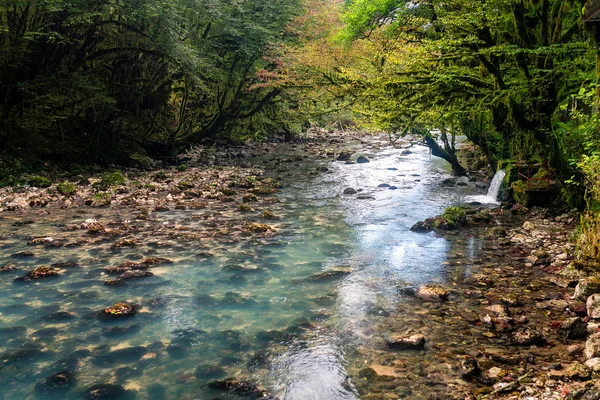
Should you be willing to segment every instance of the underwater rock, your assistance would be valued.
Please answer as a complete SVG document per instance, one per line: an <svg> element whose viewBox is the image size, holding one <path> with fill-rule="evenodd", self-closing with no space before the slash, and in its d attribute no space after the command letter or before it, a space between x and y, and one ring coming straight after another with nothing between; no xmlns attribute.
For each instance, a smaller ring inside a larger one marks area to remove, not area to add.
<svg viewBox="0 0 600 400"><path fill-rule="evenodd" d="M114 317L116 318L121 317L132 316L135 314L135 310L134 306L128 304L123 302L120 302L106 308L101 312L103 316L108 317Z"/></svg>
<svg viewBox="0 0 600 400"><path fill-rule="evenodd" d="M11 272L15 270L17 270L16 269L15 265L11 263L8 263L6 264L0 268L0 273L5 272Z"/></svg>
<svg viewBox="0 0 600 400"><path fill-rule="evenodd" d="M126 390L123 386L119 385L109 384L97 384L88 388L84 393L84 399L89 400L125 400L134 399L137 392L130 390Z"/></svg>
<svg viewBox="0 0 600 400"><path fill-rule="evenodd" d="M461 363L461 374L463 378L471 378L480 374L480 369L478 363L476 359L472 357L466 357Z"/></svg>
<svg viewBox="0 0 600 400"><path fill-rule="evenodd" d="M28 347L26 348L21 348L17 350L11 350L4 353L0 355L0 359L3 362L4 366L10 365L15 363L26 362L30 362L35 360L47 354L40 348L36 347Z"/></svg>
<svg viewBox="0 0 600 400"><path fill-rule="evenodd" d="M123 286L128 284L123 280L121 279L114 279L112 280L108 280L104 282L104 285L109 286Z"/></svg>
<svg viewBox="0 0 600 400"><path fill-rule="evenodd" d="M536 331L532 329L526 329L526 330L515 333L512 339L512 344L518 346L536 346L545 344L546 340L543 335Z"/></svg>
<svg viewBox="0 0 600 400"><path fill-rule="evenodd" d="M20 251L22 252L18 252L12 255L13 258L19 258L34 257L35 255L35 253L31 251Z"/></svg>
<svg viewBox="0 0 600 400"><path fill-rule="evenodd" d="M207 387L212 390L227 393L232 395L245 397L260 398L267 397L267 393L256 385L246 381L238 381L231 378L223 380L215 380L208 382Z"/></svg>
<svg viewBox="0 0 600 400"><path fill-rule="evenodd" d="M77 268L80 267L80 264L70 261L66 261L68 262L60 262L51 264L51 267L61 269Z"/></svg>
<svg viewBox="0 0 600 400"><path fill-rule="evenodd" d="M411 349L422 349L425 344L425 336L421 334L416 334L408 337L399 335L392 336L386 339L387 346L394 349L404 350Z"/></svg>
<svg viewBox="0 0 600 400"><path fill-rule="evenodd" d="M306 281L327 282L329 281L341 279L351 274L351 271L347 270L329 270L331 271L326 271L306 278Z"/></svg>
<svg viewBox="0 0 600 400"><path fill-rule="evenodd" d="M138 361L147 353L146 347L142 346L133 346L110 351L97 357L93 359L93 362L98 365L105 366L112 364L119 363L129 363L133 362Z"/></svg>
<svg viewBox="0 0 600 400"><path fill-rule="evenodd" d="M415 295L418 298L424 301L431 302L443 302L449 296L450 292L446 289L441 286L437 285L426 285L424 286L420 286L417 291Z"/></svg>
<svg viewBox="0 0 600 400"><path fill-rule="evenodd" d="M28 282L36 279L40 279L54 277L58 276L59 274L58 270L51 268L47 266L39 266L34 269L23 276L14 280L19 281Z"/></svg>
<svg viewBox="0 0 600 400"><path fill-rule="evenodd" d="M147 271L135 270L131 270L125 272L120 275L120 279L123 280L130 279L134 279L153 276L155 275L151 272Z"/></svg>
<svg viewBox="0 0 600 400"><path fill-rule="evenodd" d="M35 392L41 395L48 396L60 394L68 390L75 382L75 374L71 371L65 370L52 375L51 375L39 382L35 386Z"/></svg>

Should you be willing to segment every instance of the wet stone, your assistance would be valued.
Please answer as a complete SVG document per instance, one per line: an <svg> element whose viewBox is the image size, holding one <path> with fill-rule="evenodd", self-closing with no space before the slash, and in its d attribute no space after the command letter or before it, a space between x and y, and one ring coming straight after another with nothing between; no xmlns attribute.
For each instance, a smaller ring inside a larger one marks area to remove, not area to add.
<svg viewBox="0 0 600 400"><path fill-rule="evenodd" d="M355 189L351 188L345 188L343 192L344 195L353 195L358 193Z"/></svg>
<svg viewBox="0 0 600 400"><path fill-rule="evenodd" d="M600 333L595 333L588 337L585 345L584 354L586 360L600 357Z"/></svg>
<svg viewBox="0 0 600 400"><path fill-rule="evenodd" d="M88 388L83 394L83 398L87 400L127 400L134 399L137 392L136 391L126 390L123 386L119 385L109 384L97 384Z"/></svg>
<svg viewBox="0 0 600 400"><path fill-rule="evenodd" d="M154 276L155 275L151 272L147 271L135 270L131 270L125 272L120 275L120 279L123 280L131 279L135 279Z"/></svg>
<svg viewBox="0 0 600 400"><path fill-rule="evenodd" d="M347 270L333 270L329 271L326 271L306 278L307 281L318 282L324 282L341 279L351 274L351 272Z"/></svg>
<svg viewBox="0 0 600 400"><path fill-rule="evenodd" d="M425 336L421 334L416 334L408 337L399 335L392 336L386 340L387 346L393 349L404 350L416 349L420 349L424 348L425 344Z"/></svg>
<svg viewBox="0 0 600 400"><path fill-rule="evenodd" d="M582 388L584 389L574 390L568 393L565 398L567 400L600 400L600 390L593 388Z"/></svg>
<svg viewBox="0 0 600 400"><path fill-rule="evenodd" d="M11 271L17 270L16 269L15 265L11 263L8 263L1 267L0 268L0 273L7 272L13 272Z"/></svg>
<svg viewBox="0 0 600 400"><path fill-rule="evenodd" d="M142 357L147 351L146 347L142 346L135 346L133 347L124 348L108 352L97 357L93 359L93 362L98 365L103 365L101 366L109 365L117 363L129 363L139 361Z"/></svg>
<svg viewBox="0 0 600 400"><path fill-rule="evenodd" d="M596 293L600 292L600 277L593 276L586 278L580 279L575 289L574 296L575 299L581 301L587 301L588 297Z"/></svg>
<svg viewBox="0 0 600 400"><path fill-rule="evenodd" d="M33 280L53 277L57 277L59 274L58 270L45 266L39 266L34 269L23 276L14 280L17 281L28 282Z"/></svg>
<svg viewBox="0 0 600 400"><path fill-rule="evenodd" d="M587 314L589 317L595 319L600 318L600 294L594 294L590 296L589 296L586 302Z"/></svg>
<svg viewBox="0 0 600 400"><path fill-rule="evenodd" d="M255 384L245 381L239 381L232 379L227 379L223 380L216 380L210 381L206 386L211 390L238 396L249 397L253 397L258 398L267 397L267 393L259 388Z"/></svg>
<svg viewBox="0 0 600 400"><path fill-rule="evenodd" d="M587 331L588 323L579 317L573 317L575 318L570 318L562 322L559 327L557 332L560 338L565 339L577 339L582 338L587 336Z"/></svg>
<svg viewBox="0 0 600 400"><path fill-rule="evenodd" d="M471 357L467 357L466 359L461 362L461 374L463 378L471 378L480 374L480 369L478 363L476 359Z"/></svg>
<svg viewBox="0 0 600 400"><path fill-rule="evenodd" d="M512 339L512 344L518 346L525 346L542 345L546 343L546 340L543 335L536 331L531 329L526 329L526 330L515 333Z"/></svg>
<svg viewBox="0 0 600 400"><path fill-rule="evenodd" d="M591 373L590 369L586 366L579 363L575 363L566 369L565 376L571 380L580 381L585 381L591 379Z"/></svg>
<svg viewBox="0 0 600 400"><path fill-rule="evenodd" d="M416 293L416 297L424 301L431 302L442 302L447 299L450 293L447 289L437 285L428 285L419 287Z"/></svg>
<svg viewBox="0 0 600 400"><path fill-rule="evenodd" d="M220 378L226 375L226 371L221 367L215 364L200 364L195 368L194 375L199 379L215 379Z"/></svg>
<svg viewBox="0 0 600 400"><path fill-rule="evenodd" d="M103 316L111 318L113 317L115 318L131 316L135 314L135 307L126 303L120 302L106 308L101 312Z"/></svg>
<svg viewBox="0 0 600 400"><path fill-rule="evenodd" d="M68 390L75 382L75 374L71 371L65 370L49 376L36 384L35 389L36 393L45 396L49 396L54 395L61 394Z"/></svg>

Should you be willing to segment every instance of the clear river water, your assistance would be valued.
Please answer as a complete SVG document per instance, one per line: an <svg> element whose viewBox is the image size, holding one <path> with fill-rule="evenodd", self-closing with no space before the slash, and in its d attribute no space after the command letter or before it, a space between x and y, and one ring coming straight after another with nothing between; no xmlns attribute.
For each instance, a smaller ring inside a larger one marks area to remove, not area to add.
<svg viewBox="0 0 600 400"><path fill-rule="evenodd" d="M416 222L441 213L443 209L481 192L471 185L447 188L440 184L450 173L443 160L431 157L426 146L413 145L408 153L384 145L383 139L378 146L356 145L371 161L365 164L303 160L295 163L291 171L283 174L283 185L273 210L280 218L275 236L230 243L207 241L200 246L173 242L159 243L148 236L140 246L117 249L101 242L94 246L36 249L33 258L14 258L14 253L33 249L26 245L28 236L53 236L66 224L79 224L91 217L118 222L129 217L113 209L53 210L49 214L5 213L0 220L0 266L11 261L21 270L0 275L0 353L3 357L0 373L0 399L54 398L34 390L37 382L61 370L76 370L76 384L55 398L80 398L85 389L102 382L120 384L138 399L213 399L216 395L205 386L210 379L230 377L256 382L279 399L358 399L346 369L359 346L368 346L375 335L372 320L404 300L397 288L399 284L414 285L447 280L443 267L449 246L447 239L432 233L414 233L408 229ZM174 262L152 268L155 275L122 287L107 287L103 283L106 277L103 267L151 256L166 257ZM82 265L57 278L20 284L12 280L32 266L73 260ZM139 312L131 318L103 322L94 313L121 300L137 305ZM165 227L180 226L194 229L197 211L174 210L157 215ZM356 195L341 194L349 187L359 190ZM31 218L34 223L23 225L18 222ZM201 252L210 252L212 257L197 256Z"/></svg>

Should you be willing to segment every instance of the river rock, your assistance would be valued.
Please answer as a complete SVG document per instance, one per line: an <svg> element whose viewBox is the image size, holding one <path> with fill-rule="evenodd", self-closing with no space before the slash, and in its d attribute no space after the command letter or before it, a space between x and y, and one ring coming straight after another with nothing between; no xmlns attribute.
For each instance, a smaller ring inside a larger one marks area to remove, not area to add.
<svg viewBox="0 0 600 400"><path fill-rule="evenodd" d="M347 161L351 159L352 153L348 152L341 152L337 158L337 161Z"/></svg>
<svg viewBox="0 0 600 400"><path fill-rule="evenodd" d="M267 397L267 393L256 386L256 385L246 381L239 381L232 379L227 379L223 380L216 380L210 381L207 385L208 388L212 390L223 392L238 396L257 398Z"/></svg>
<svg viewBox="0 0 600 400"><path fill-rule="evenodd" d="M370 161L364 156L359 156L356 161L357 164L369 163Z"/></svg>
<svg viewBox="0 0 600 400"><path fill-rule="evenodd" d="M55 277L59 275L58 270L51 268L47 266L39 266L34 269L23 276L14 280L17 281L21 281L28 282L33 280L46 278Z"/></svg>
<svg viewBox="0 0 600 400"><path fill-rule="evenodd" d="M311 276L306 279L308 281L316 281L320 282L336 280L341 279L349 275L352 271L344 270L330 270Z"/></svg>
<svg viewBox="0 0 600 400"><path fill-rule="evenodd" d="M536 228L535 224L530 221L525 221L522 226L522 230L523 229L528 231L533 230Z"/></svg>
<svg viewBox="0 0 600 400"><path fill-rule="evenodd" d="M584 354L586 360L600 357L600 333L595 333L590 335L587 340L585 345Z"/></svg>
<svg viewBox="0 0 600 400"><path fill-rule="evenodd" d="M425 336L421 334L416 334L408 337L399 335L395 335L390 337L386 340L388 347L395 349L403 350L408 349L420 349L424 347L425 343Z"/></svg>
<svg viewBox="0 0 600 400"><path fill-rule="evenodd" d="M594 372L600 372L600 358L594 358L587 360L585 363L586 367L587 367Z"/></svg>
<svg viewBox="0 0 600 400"><path fill-rule="evenodd" d="M424 301L431 302L442 302L447 299L450 293L448 290L441 286L437 285L426 285L419 287L416 293L416 297Z"/></svg>
<svg viewBox="0 0 600 400"><path fill-rule="evenodd" d="M120 275L120 279L123 280L130 279L134 279L153 276L155 275L151 272L149 271L135 270L131 270L125 272Z"/></svg>
<svg viewBox="0 0 600 400"><path fill-rule="evenodd" d="M587 331L588 323L579 317L574 317L566 320L561 323L558 329L558 334L560 338L565 339L576 339L588 336L587 335Z"/></svg>
<svg viewBox="0 0 600 400"><path fill-rule="evenodd" d="M573 381L583 381L591 379L591 373L590 369L586 366L582 364L578 363L574 363L567 369L565 373L565 377L566 377Z"/></svg>
<svg viewBox="0 0 600 400"><path fill-rule="evenodd" d="M64 392L70 388L70 386L74 384L75 380L75 376L73 372L68 370L65 370L49 376L36 384L35 389L36 393L45 396L51 396L59 394Z"/></svg>
<svg viewBox="0 0 600 400"><path fill-rule="evenodd" d="M543 335L536 331L531 329L526 329L526 330L515 333L512 339L512 344L519 346L525 346L542 345L546 343L546 340Z"/></svg>
<svg viewBox="0 0 600 400"><path fill-rule="evenodd" d="M117 399L122 400L131 399L135 398L136 391L126 390L123 386L119 385L109 384L95 384L87 389L83 394L83 398L89 400L115 400Z"/></svg>
<svg viewBox="0 0 600 400"><path fill-rule="evenodd" d="M346 188L345 190L344 188L343 194L346 195L352 195L357 194L357 191L355 189L351 188Z"/></svg>
<svg viewBox="0 0 600 400"><path fill-rule="evenodd" d="M478 363L476 359L472 357L468 357L462 361L461 364L461 374L463 378L470 378L479 375L480 371L480 369Z"/></svg>
<svg viewBox="0 0 600 400"><path fill-rule="evenodd" d="M595 319L600 318L600 294L594 294L590 296L589 296L586 302L587 314L590 318L594 318Z"/></svg>
<svg viewBox="0 0 600 400"><path fill-rule="evenodd" d="M134 306L128 304L123 302L120 302L106 308L102 312L104 316L109 317L121 317L132 316L135 314L135 310Z"/></svg>
<svg viewBox="0 0 600 400"><path fill-rule="evenodd" d="M586 301L589 296L596 293L600 292L600 277L596 276L591 276L591 277L580 279L575 289L574 296L575 299L581 301Z"/></svg>
<svg viewBox="0 0 600 400"><path fill-rule="evenodd" d="M577 390L573 390L568 393L565 398L567 400L600 400L600 391L594 388L585 388Z"/></svg>

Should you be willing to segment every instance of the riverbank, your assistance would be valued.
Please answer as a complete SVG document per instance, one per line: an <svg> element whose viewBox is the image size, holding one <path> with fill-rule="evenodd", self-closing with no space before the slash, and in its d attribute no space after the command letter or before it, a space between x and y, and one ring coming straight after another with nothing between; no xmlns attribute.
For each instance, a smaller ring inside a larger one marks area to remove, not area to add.
<svg viewBox="0 0 600 400"><path fill-rule="evenodd" d="M561 341L556 324L586 310L569 299L573 279L556 274L573 260L569 237L578 221L577 214L481 208L479 225L446 234L409 232L417 217L426 218L454 203L453 192L460 198L477 192L476 181L450 187L439 184L448 178L443 165L427 167L436 162L416 140L394 149L381 137L362 138L349 134L319 132L302 141L244 145L225 149L194 148L180 160L180 165L147 171L130 169L91 176L75 174L58 177L50 188L6 188L0 189L1 263L6 297L0 303L4 366L0 380L17 397L58 371L56 362L65 357L75 360L65 365L79 380L59 389L88 390L101 382L146 398L160 398L160 393L185 399L222 392L251 391L264 394L255 384L262 383L279 397L306 398L325 389L334 398L465 398L495 393L506 398L522 392L533 398L560 398L582 384L561 385L577 356L564 356L570 345L581 345L581 339ZM109 307L122 301L134 308L137 315L116 321L98 320L97 311L132 310L125 306ZM443 301L417 294L419 287L434 284L443 288ZM55 182L72 181L75 191L72 195L61 194ZM237 384L216 383L210 392L208 381L227 377L236 379ZM402 339L415 336L413 350ZM33 270L47 265L51 271Z"/></svg>
<svg viewBox="0 0 600 400"><path fill-rule="evenodd" d="M596 312L595 300L586 307L586 299L596 290L579 281L588 275L573 258L574 247L569 240L577 226L580 217L574 212L558 212L547 209L520 210L503 208L489 211L493 226L474 226L442 234L452 243L443 269L449 275L447 284L414 288L400 287L408 298L391 316L382 317L374 330L380 339L377 345L362 354L362 363L354 366L354 374L360 377L357 386L363 398L378 399L412 398L495 399L600 399L596 353L587 354L594 339L586 340L598 330L598 321L588 316Z"/></svg>

